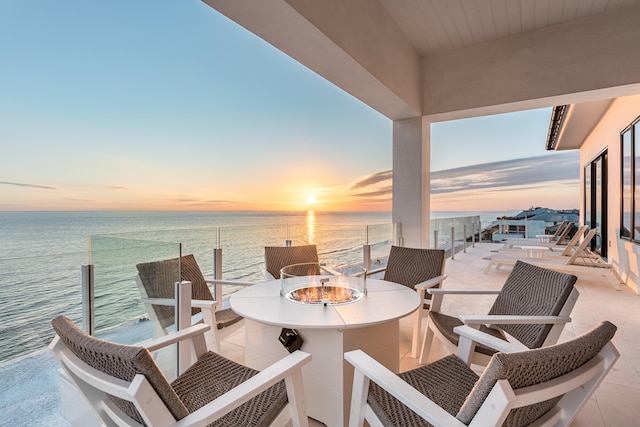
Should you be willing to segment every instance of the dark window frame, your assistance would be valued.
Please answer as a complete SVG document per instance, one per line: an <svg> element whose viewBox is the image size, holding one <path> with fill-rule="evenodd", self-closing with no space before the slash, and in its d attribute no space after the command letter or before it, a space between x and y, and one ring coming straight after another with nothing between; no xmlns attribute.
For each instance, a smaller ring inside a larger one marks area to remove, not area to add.
<svg viewBox="0 0 640 427"><path fill-rule="evenodd" d="M608 222L607 218L608 188L608 148L605 148L588 162L584 166L583 192L584 196L583 200L584 224L592 228L598 227L598 231L591 242L588 248L597 253L605 259L607 258L608 252L607 244L608 240L607 226Z"/></svg>
<svg viewBox="0 0 640 427"><path fill-rule="evenodd" d="M620 146L621 150L620 159L620 222L619 235L620 239L626 240L640 245L640 233L636 232L636 227L640 227L640 219L636 222L636 217L640 212L640 200L636 200L636 194L640 194L640 179L636 179L636 176L640 176L640 161L636 162L636 158L640 156L640 115L628 126L620 132ZM625 169L625 135L629 132L629 161L630 165L627 171ZM628 210L625 212L625 195L629 203ZM629 220L628 231L625 227L625 219ZM625 172L628 172L629 176L625 178ZM629 218L624 218L626 214ZM629 193L625 194L626 189ZM625 183L628 183L628 189Z"/></svg>

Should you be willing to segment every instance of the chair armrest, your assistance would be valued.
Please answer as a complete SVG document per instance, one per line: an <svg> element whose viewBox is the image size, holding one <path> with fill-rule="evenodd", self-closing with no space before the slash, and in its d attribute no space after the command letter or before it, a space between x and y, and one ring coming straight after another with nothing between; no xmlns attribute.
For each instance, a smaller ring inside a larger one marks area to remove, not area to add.
<svg viewBox="0 0 640 427"><path fill-rule="evenodd" d="M171 306L175 306L175 299L169 298L152 298L144 297L140 299L144 303L155 305ZM207 309L211 307L216 305L217 301L205 300L191 300L191 306L196 308Z"/></svg>
<svg viewBox="0 0 640 427"><path fill-rule="evenodd" d="M527 350L529 348L518 342L514 342L506 341L469 326L464 325L455 327L453 331L459 335L458 356L466 362L465 355L461 354L466 347L471 344L471 342L481 344L501 352L511 352Z"/></svg>
<svg viewBox="0 0 640 427"><path fill-rule="evenodd" d="M381 267L376 269L367 271L366 275L368 276L376 274L381 272L386 271L386 267Z"/></svg>
<svg viewBox="0 0 640 427"><path fill-rule="evenodd" d="M566 316L529 316L507 315L460 315L459 319L466 325L495 324L554 324L571 322L571 318Z"/></svg>
<svg viewBox="0 0 640 427"><path fill-rule="evenodd" d="M414 286L415 289L420 289L424 290L428 288L430 288L437 285L441 283L447 278L447 274L443 274L443 275L438 276L423 282L419 283Z"/></svg>
<svg viewBox="0 0 640 427"><path fill-rule="evenodd" d="M270 281L275 280L277 279L266 270L264 269L260 270L262 271L263 276L265 279L265 281Z"/></svg>
<svg viewBox="0 0 640 427"><path fill-rule="evenodd" d="M144 303L155 305L170 306L174 306L175 304L175 299L169 298L157 298L141 297L141 301Z"/></svg>
<svg viewBox="0 0 640 427"><path fill-rule="evenodd" d="M466 294L471 295L496 294L498 294L502 291L498 289L494 290L490 289L449 289L431 288L426 291L432 295L441 294L441 295L448 294L455 294L462 295Z"/></svg>
<svg viewBox="0 0 640 427"><path fill-rule="evenodd" d="M188 415L174 424L177 427L191 426L195 425L200 426L205 426L218 419L262 392L281 380L300 373L302 367L311 361L312 355L301 351L296 351L270 366L206 405Z"/></svg>
<svg viewBox="0 0 640 427"><path fill-rule="evenodd" d="M447 426L464 427L465 425L417 390L411 386L381 364L361 350L356 350L344 353L344 358L358 371L384 389L418 415L436 427L443 426Z"/></svg>
<svg viewBox="0 0 640 427"><path fill-rule="evenodd" d="M255 284L255 282L245 282L234 280L225 280L219 279L221 280L213 279L208 279L204 281L208 284L224 285L241 286L251 286Z"/></svg>
<svg viewBox="0 0 640 427"><path fill-rule="evenodd" d="M500 352L511 352L529 350L523 343L506 341L483 332L470 326L463 325L454 328L454 332L459 334L459 340L457 350L457 356L469 366L471 365L476 345L478 343Z"/></svg>
<svg viewBox="0 0 640 427"><path fill-rule="evenodd" d="M150 351L154 351L179 342L196 337L203 334L209 330L211 326L204 324L199 324L177 331L141 344L144 347Z"/></svg>
<svg viewBox="0 0 640 427"><path fill-rule="evenodd" d="M320 264L319 266L321 270L325 271L331 274L332 275L340 275L341 273L336 270L333 269L324 265Z"/></svg>
<svg viewBox="0 0 640 427"><path fill-rule="evenodd" d="M484 289L453 289L431 288L426 288L425 291L432 295L430 307L430 311L436 312L440 311L443 300L444 295L450 294L453 295L496 295L500 293L500 290Z"/></svg>

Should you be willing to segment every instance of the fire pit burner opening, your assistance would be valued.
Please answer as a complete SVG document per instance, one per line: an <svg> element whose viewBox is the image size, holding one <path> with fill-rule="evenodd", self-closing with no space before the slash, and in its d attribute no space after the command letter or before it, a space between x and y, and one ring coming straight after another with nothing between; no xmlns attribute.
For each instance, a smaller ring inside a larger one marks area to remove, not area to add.
<svg viewBox="0 0 640 427"><path fill-rule="evenodd" d="M366 270L362 269L356 271L355 276L350 276L343 274L324 274L323 267L318 263L305 263L286 266L280 270L281 280L281 288L280 295L293 302L314 305L336 305L352 303L362 299L366 294Z"/></svg>
<svg viewBox="0 0 640 427"><path fill-rule="evenodd" d="M359 300L363 297L363 293L353 288L340 286L321 286L310 286L293 289L285 294L286 298L292 301L307 304L318 304L333 305L344 304L354 302Z"/></svg>

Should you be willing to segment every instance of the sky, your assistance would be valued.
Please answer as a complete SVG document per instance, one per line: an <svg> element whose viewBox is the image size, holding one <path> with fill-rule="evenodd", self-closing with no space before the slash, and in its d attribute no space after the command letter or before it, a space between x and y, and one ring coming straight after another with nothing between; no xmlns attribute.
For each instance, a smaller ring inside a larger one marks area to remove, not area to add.
<svg viewBox="0 0 640 427"><path fill-rule="evenodd" d="M0 210L335 210L340 211L391 210L392 122L198 0L113 0L108 2L23 0L0 3ZM431 130L432 210L516 210L536 206L578 208L578 152L550 153L543 150L551 109L538 110L433 124Z"/></svg>

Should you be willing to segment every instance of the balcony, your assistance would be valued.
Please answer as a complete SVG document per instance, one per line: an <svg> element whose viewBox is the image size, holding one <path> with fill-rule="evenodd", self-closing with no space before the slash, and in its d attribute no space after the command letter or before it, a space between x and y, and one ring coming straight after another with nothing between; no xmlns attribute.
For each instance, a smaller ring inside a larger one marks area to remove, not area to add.
<svg viewBox="0 0 640 427"><path fill-rule="evenodd" d="M581 294L572 315L573 321L565 328L561 340L580 334L602 320L608 320L619 326L614 342L622 354L617 364L575 422L573 426L606 426L633 425L640 416L640 410L634 402L640 393L640 317L640 298L624 285L621 292L612 289L605 273L580 274L577 286ZM60 414L58 399L58 381L55 363L45 350L3 362L0 366L0 380L5 386L0 393L0 415L10 424L69 426ZM486 263L482 258L501 245L493 243L465 243L457 241L455 245L459 250L452 259L448 259L446 270L449 277L444 287L487 288L500 288L508 274L508 268L482 273ZM444 309L451 313L485 313L493 302L491 297L458 297L445 300ZM106 267L107 258L131 261L131 254L114 244L123 240L103 237L102 243L92 249L96 265ZM400 369L404 371L417 366L417 360L410 357L411 325L409 318L401 321ZM244 362L244 331L240 330L222 343L222 354L239 362ZM388 251L390 225L384 225L376 232L372 228L369 234L370 243L380 245L373 253L372 260L382 259ZM165 255L171 255L178 249L173 242L142 246ZM135 338L117 330L106 327L99 335L124 342ZM429 359L434 360L447 353L435 342ZM128 244L135 243L139 254L142 240L130 240ZM102 270L98 268L98 280L106 272L114 273L108 268ZM37 321L47 323L51 315L47 314ZM97 308L99 324L101 323L100 303ZM441 235L450 235L445 228L440 228ZM144 329L149 322L139 322L138 326ZM111 245L111 252L105 250L107 242ZM25 266L39 260L25 261ZM46 395L55 397L48 400L42 398ZM80 299L74 299L76 309ZM75 261L77 253L69 258Z"/></svg>

